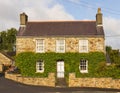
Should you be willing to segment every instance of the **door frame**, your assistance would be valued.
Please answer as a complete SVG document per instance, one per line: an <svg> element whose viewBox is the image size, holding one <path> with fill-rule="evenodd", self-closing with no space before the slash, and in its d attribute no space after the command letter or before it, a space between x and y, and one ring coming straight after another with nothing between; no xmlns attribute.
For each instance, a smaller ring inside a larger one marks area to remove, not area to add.
<svg viewBox="0 0 120 93"><path fill-rule="evenodd" d="M65 67L64 60L59 60L57 61L57 65L56 69L57 67L56 71L57 69L56 77L59 78L64 78L65 76Z"/></svg>

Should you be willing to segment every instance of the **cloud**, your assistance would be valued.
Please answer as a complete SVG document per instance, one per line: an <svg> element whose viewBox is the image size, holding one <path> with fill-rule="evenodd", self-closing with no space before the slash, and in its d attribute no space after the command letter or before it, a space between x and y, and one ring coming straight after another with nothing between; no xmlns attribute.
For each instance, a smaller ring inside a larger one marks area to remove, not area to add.
<svg viewBox="0 0 120 93"><path fill-rule="evenodd" d="M120 41L119 43L120 37L120 19L118 19L110 17L104 17L104 21L103 24L104 22L103 26L104 24L104 29L106 37L106 45L109 45L116 49L120 49Z"/></svg>
<svg viewBox="0 0 120 93"><path fill-rule="evenodd" d="M15 0L0 0L0 31L2 31L8 29L12 27L19 28L19 14L23 12L27 13L29 18L29 20L47 20L74 20L74 17L65 10L64 6L57 2L57 0L19 0L21 1ZM119 43L120 37L120 30L119 32L120 26L119 27L120 21L120 19L118 19L110 17L104 17L104 27L106 38L106 45L110 45L114 48L119 48L120 50L120 41ZM80 0L69 0L72 2L76 3L80 3ZM119 37L115 37L115 35L119 35ZM111 36L112 37L107 37L107 36ZM88 14L89 16L91 15L89 14Z"/></svg>
<svg viewBox="0 0 120 93"><path fill-rule="evenodd" d="M73 20L74 19L72 15L67 14L64 9L64 7L58 4L54 5L56 6L51 7L51 9L50 10L46 9L49 10L47 12L47 16L48 14L51 19L59 20L63 19L61 20Z"/></svg>
<svg viewBox="0 0 120 93"><path fill-rule="evenodd" d="M73 16L67 13L62 5L58 4L55 4L51 6L46 5L48 6L43 6L43 5L39 7L35 6L37 7L31 8L27 8L23 10L26 11L27 14L30 15L30 20L72 20L75 18Z"/></svg>
<svg viewBox="0 0 120 93"><path fill-rule="evenodd" d="M16 27L18 30L19 24L19 14L23 12L27 13L29 18L29 20L73 20L74 18L73 16L68 13L67 12L64 8L64 6L56 2L58 1L54 0L20 0L18 3L18 0L1 0L0 3L0 14L1 12L0 21L1 19L0 24L1 24L0 28L0 31L8 29L12 27Z"/></svg>

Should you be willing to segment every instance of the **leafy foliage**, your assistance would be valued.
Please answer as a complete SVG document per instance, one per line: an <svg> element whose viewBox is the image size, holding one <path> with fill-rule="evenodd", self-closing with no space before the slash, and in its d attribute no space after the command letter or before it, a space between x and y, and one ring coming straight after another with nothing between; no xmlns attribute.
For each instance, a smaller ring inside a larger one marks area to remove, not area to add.
<svg viewBox="0 0 120 93"><path fill-rule="evenodd" d="M113 65L114 63L115 65L120 67L120 55L119 50L112 50L112 49L109 45L109 48L107 45L106 50L110 57L110 59Z"/></svg>
<svg viewBox="0 0 120 93"><path fill-rule="evenodd" d="M0 32L0 49L1 51L5 51L6 50L10 52L13 51L13 48L16 41L16 36L17 30L14 28L10 28L12 29L7 29L9 30L5 31Z"/></svg>
<svg viewBox="0 0 120 93"><path fill-rule="evenodd" d="M77 77L107 77L120 78L120 69L114 65L106 66L105 57L104 53L99 52L85 53L37 53L28 52L24 53L21 53L16 56L16 66L21 70L21 74L24 76L31 77L47 77L50 72L56 73L56 64L57 60L63 59L65 63L65 74L67 80L68 78L69 73L75 72ZM88 60L88 73L84 74L79 72L79 67L80 59L83 58L84 58ZM40 59L42 59L44 61L45 69L44 73L36 73L36 61Z"/></svg>
<svg viewBox="0 0 120 93"><path fill-rule="evenodd" d="M105 57L103 53L98 52L92 53L36 53L29 52L25 53L21 53L16 56L16 64L21 71L21 74L24 76L32 76L30 77L42 76L46 77L47 76L49 72L53 72L56 73L56 61L60 59L63 59L65 63L65 74L68 78L68 74L72 72L75 72L78 77L80 77L84 76L84 75L85 74L81 74L79 70L79 67L80 59L84 58L88 60L89 64L89 73L85 75L86 76L93 77L97 74L95 74L96 72L96 68L100 62L101 62L105 61ZM36 73L36 61L38 60L40 59L44 60L45 70L46 71L42 74L38 73Z"/></svg>

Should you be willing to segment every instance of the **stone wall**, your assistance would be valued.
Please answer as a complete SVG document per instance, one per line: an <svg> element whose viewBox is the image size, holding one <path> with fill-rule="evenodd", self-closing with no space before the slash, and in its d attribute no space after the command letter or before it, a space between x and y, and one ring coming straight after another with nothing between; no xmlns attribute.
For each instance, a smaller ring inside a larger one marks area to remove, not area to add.
<svg viewBox="0 0 120 93"><path fill-rule="evenodd" d="M8 66L12 64L12 60L7 57L1 53L0 54L0 64L7 65L8 65Z"/></svg>
<svg viewBox="0 0 120 93"><path fill-rule="evenodd" d="M0 64L0 73L4 72L3 71L3 64Z"/></svg>
<svg viewBox="0 0 120 93"><path fill-rule="evenodd" d="M82 38L78 37L75 38L69 37L64 38L66 37L42 37L44 38L38 37L17 37L16 42L16 44L17 54L23 52L36 52L36 39L44 39L45 43L45 47L43 48L45 48L45 52L56 52L56 40L59 39L64 39L66 43L65 46L65 51L68 52L79 52L79 40L82 39L87 39L89 42L88 46L89 48L88 47L89 52L97 52L95 51L103 52L105 51L104 38L102 37L97 38L99 37L91 37L93 38L88 37L84 38L80 37Z"/></svg>
<svg viewBox="0 0 120 93"><path fill-rule="evenodd" d="M120 79L105 78L76 78L74 73L70 73L69 76L69 87L94 87L103 88L107 88L120 89Z"/></svg>
<svg viewBox="0 0 120 93"><path fill-rule="evenodd" d="M42 86L49 86L54 87L55 85L55 74L53 73L49 73L48 77L44 78L35 78L27 77L23 77L19 74L10 74L6 72L5 74L5 78L15 81L21 83L29 85L33 85Z"/></svg>

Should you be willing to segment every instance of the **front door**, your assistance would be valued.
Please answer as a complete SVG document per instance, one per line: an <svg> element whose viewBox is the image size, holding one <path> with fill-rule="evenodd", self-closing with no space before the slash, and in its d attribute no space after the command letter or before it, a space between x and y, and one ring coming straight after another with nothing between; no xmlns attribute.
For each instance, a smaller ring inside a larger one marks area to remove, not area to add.
<svg viewBox="0 0 120 93"><path fill-rule="evenodd" d="M58 61L57 64L57 78L64 78L64 61Z"/></svg>

